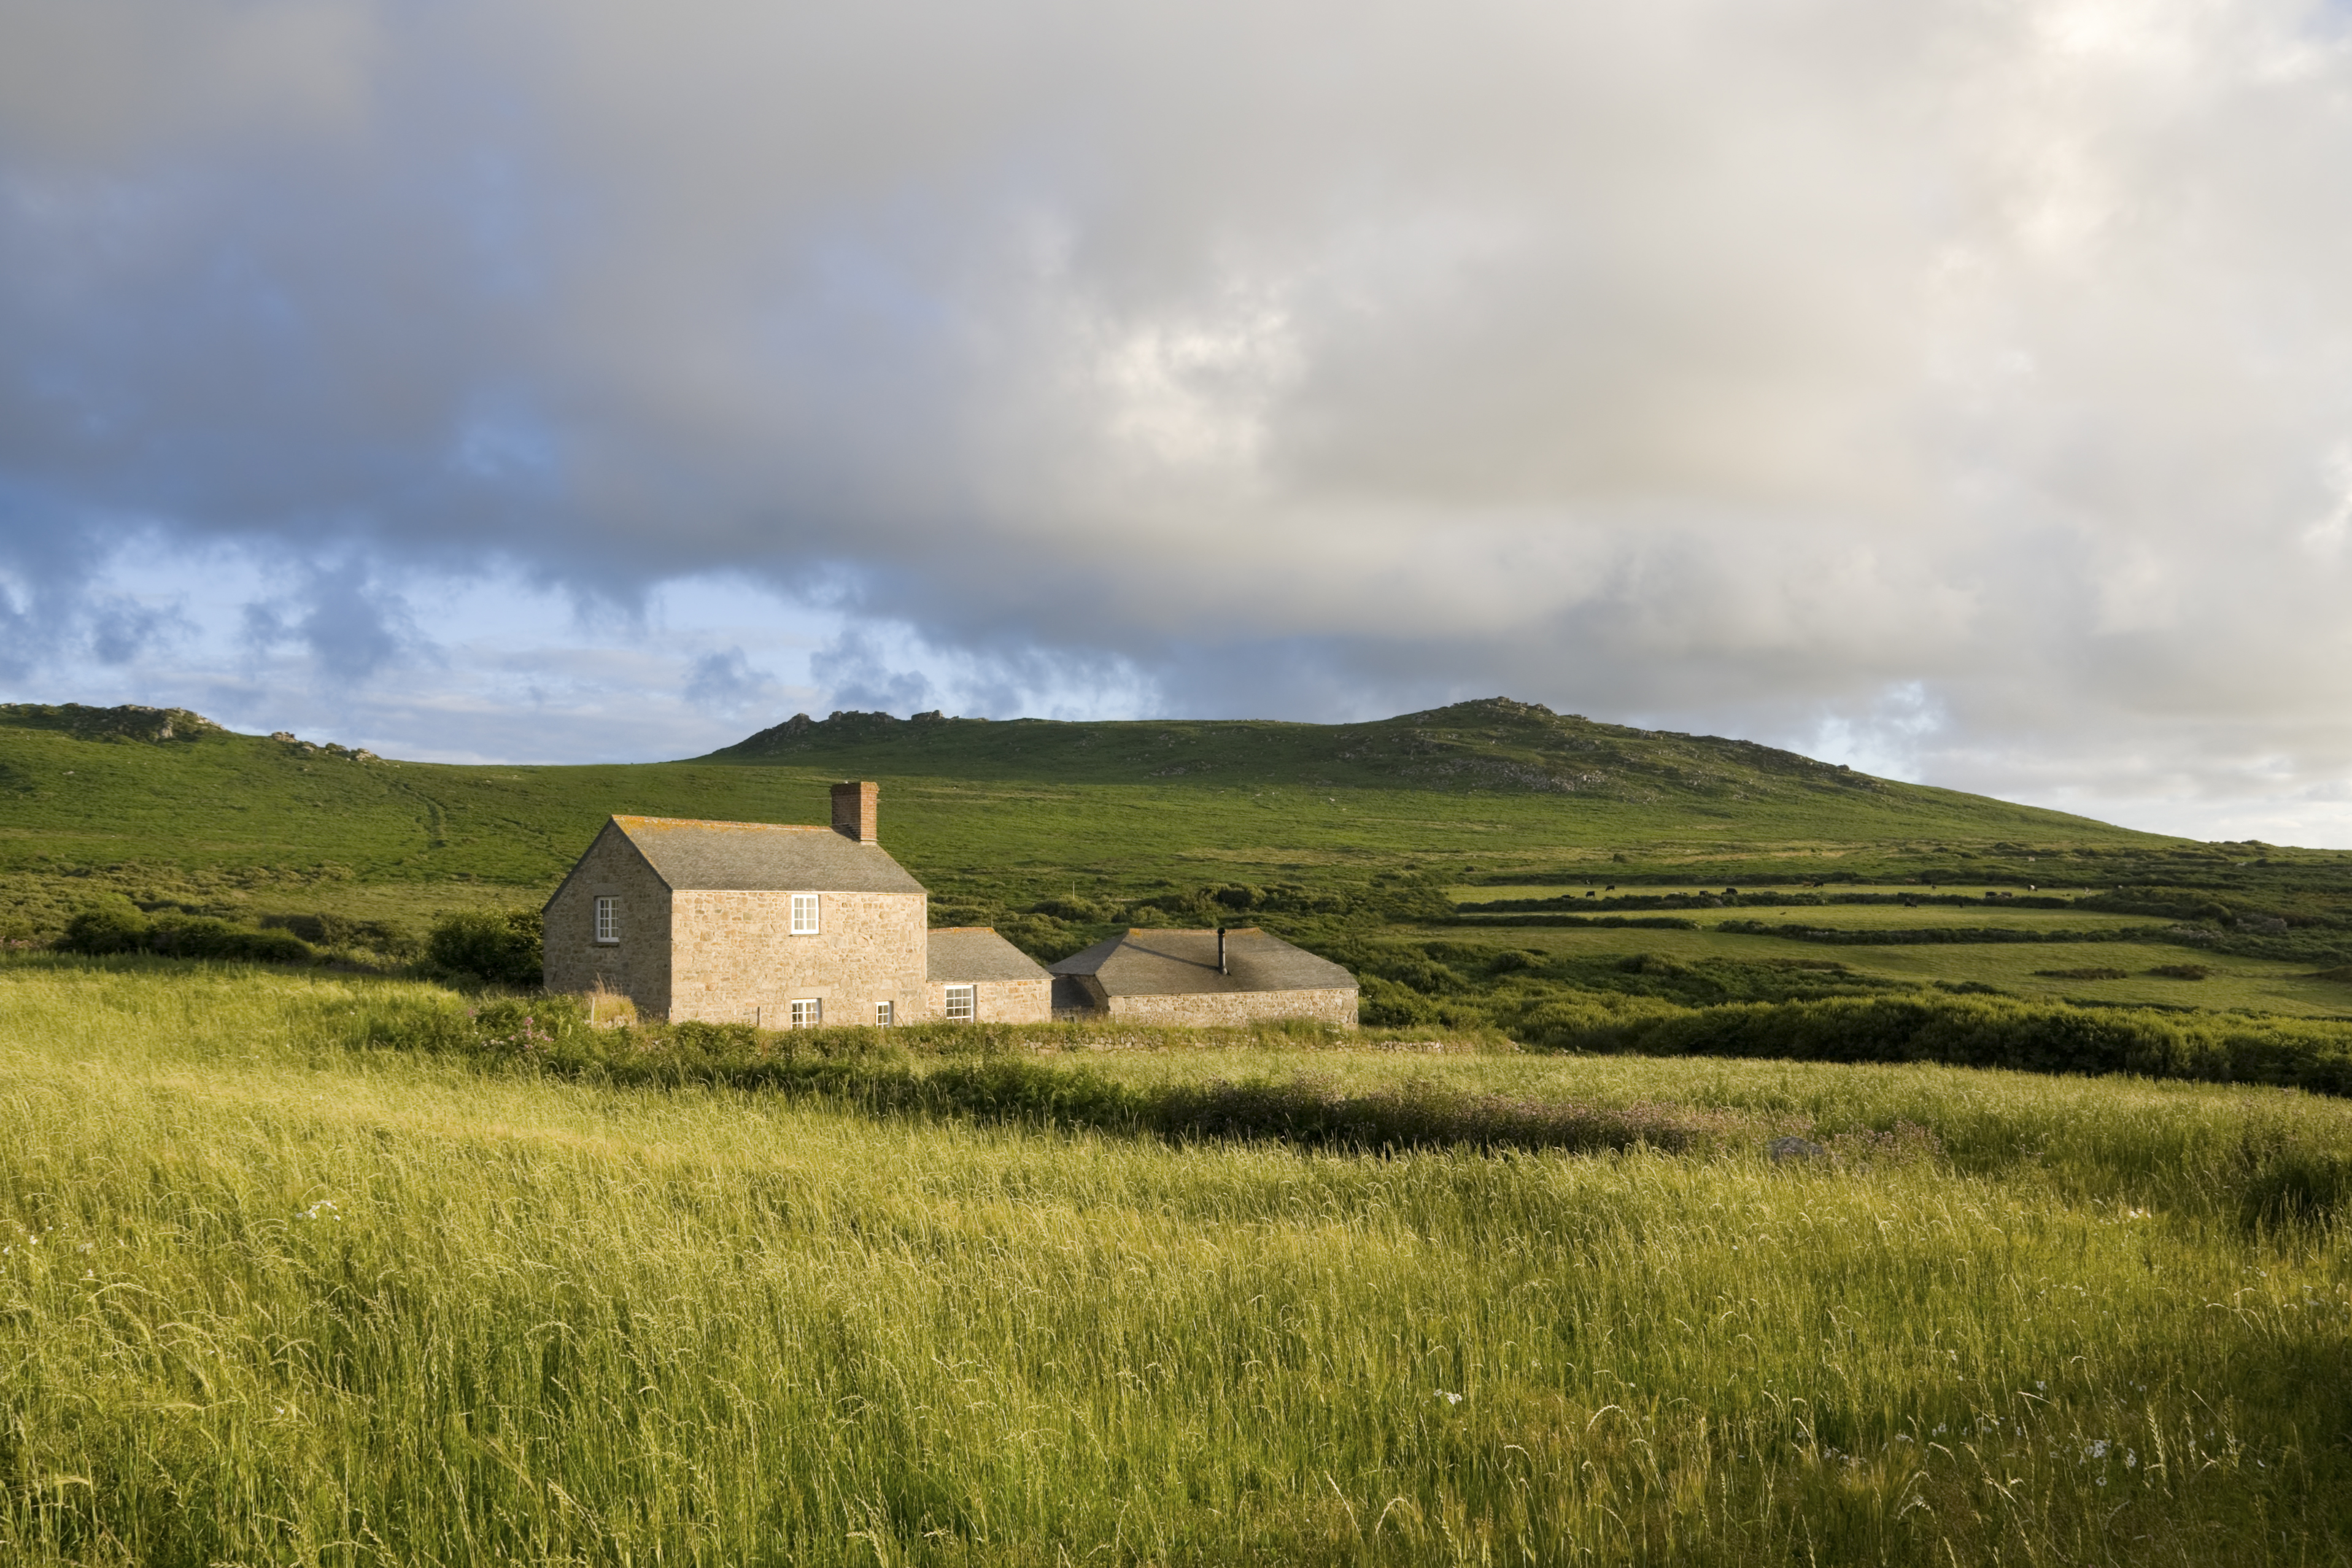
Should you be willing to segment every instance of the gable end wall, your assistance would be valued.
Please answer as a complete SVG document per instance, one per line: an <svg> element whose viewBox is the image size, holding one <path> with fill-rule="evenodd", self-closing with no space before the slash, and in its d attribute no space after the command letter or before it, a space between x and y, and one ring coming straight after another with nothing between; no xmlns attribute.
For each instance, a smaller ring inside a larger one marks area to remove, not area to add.
<svg viewBox="0 0 2352 1568"><path fill-rule="evenodd" d="M584 993L598 987L630 997L643 1019L666 1017L671 1005L671 891L617 828L608 824L544 911L543 983L550 992ZM618 897L620 942L610 946L594 942L593 904L600 894Z"/></svg>

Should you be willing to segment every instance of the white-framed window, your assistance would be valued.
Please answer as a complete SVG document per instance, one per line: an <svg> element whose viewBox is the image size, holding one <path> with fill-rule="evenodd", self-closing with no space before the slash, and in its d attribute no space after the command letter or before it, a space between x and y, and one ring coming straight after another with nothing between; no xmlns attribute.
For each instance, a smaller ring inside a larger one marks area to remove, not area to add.
<svg viewBox="0 0 2352 1568"><path fill-rule="evenodd" d="M951 1021L971 1021L975 1016L975 986L967 984L945 986L945 1017Z"/></svg>
<svg viewBox="0 0 2352 1568"><path fill-rule="evenodd" d="M887 1027L893 1024L893 1002L887 1000L877 1002L875 1022L877 1027Z"/></svg>
<svg viewBox="0 0 2352 1568"><path fill-rule="evenodd" d="M822 1022L822 1000L817 998L793 999L789 1004L791 1026L795 1029L818 1027Z"/></svg>
<svg viewBox="0 0 2352 1568"><path fill-rule="evenodd" d="M814 935L819 933L819 895L815 894L793 894L791 897L791 916L790 930L792 935Z"/></svg>
<svg viewBox="0 0 2352 1568"><path fill-rule="evenodd" d="M615 944L619 941L618 922L618 897L606 895L595 897L593 901L593 919L594 939L597 944Z"/></svg>

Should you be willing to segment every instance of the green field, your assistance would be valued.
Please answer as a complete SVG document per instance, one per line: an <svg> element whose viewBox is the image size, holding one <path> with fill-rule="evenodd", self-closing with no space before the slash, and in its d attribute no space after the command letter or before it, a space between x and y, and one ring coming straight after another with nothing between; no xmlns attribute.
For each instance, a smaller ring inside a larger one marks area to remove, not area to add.
<svg viewBox="0 0 2352 1568"><path fill-rule="evenodd" d="M428 987L293 973L33 958L0 963L0 1398L7 1412L0 1553L23 1563L2334 1563L2352 1547L2352 1260L2332 1210L2278 1208L2281 1193L2343 1191L2352 1105L2288 1093L1930 1069L1349 1052L1130 1052L1039 1059L1143 1083L1262 1073L1682 1108L1722 1123L1703 1153L1312 1155L1262 1142L1198 1144L866 1113L820 1097L607 1088L350 1042L370 1016L433 1002ZM1824 1158L1776 1166L1762 1142L1783 1132L1816 1138Z"/></svg>
<svg viewBox="0 0 2352 1568"><path fill-rule="evenodd" d="M1801 959L1832 961L1859 975L1916 987L1939 982L1983 984L2021 997L2075 998L2107 1005L2148 1005L2251 1010L2309 1017L2352 1017L2352 973L2316 975L2309 964L2224 952L2185 951L2179 940L1920 945L1820 945L1719 929L1727 919L1856 933L1979 927L2028 933L2137 933L2166 929L2146 918L2094 910L1882 905L1694 913L1696 929L1614 928L1582 929L1515 925L1505 916L1475 927L1477 941L1570 958L1614 959L1652 953L1684 964L1709 960L1758 964ZM1412 934L1428 942L1459 941L1460 930L1421 926ZM2189 963L2210 971L2204 979L2188 980L2154 972ZM2089 970L2123 970L2122 977L2088 977Z"/></svg>

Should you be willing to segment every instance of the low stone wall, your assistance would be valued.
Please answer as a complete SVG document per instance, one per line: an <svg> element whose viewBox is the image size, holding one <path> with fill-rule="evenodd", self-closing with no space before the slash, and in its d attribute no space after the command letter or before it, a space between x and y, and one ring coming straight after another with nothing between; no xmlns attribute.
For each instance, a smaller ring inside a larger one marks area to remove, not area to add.
<svg viewBox="0 0 2352 1568"><path fill-rule="evenodd" d="M1301 1017L1351 1029L1358 1026L1359 992L1354 988L1318 989L1109 997L1108 1013L1109 1019L1125 1023L1206 1027L1237 1026L1263 1020Z"/></svg>
<svg viewBox="0 0 2352 1568"><path fill-rule="evenodd" d="M1023 1023L1046 1023L1053 1019L1052 981L1048 977L1031 979L965 982L974 986L975 1022ZM945 1020L945 992L948 982L937 981L927 983L925 1021Z"/></svg>

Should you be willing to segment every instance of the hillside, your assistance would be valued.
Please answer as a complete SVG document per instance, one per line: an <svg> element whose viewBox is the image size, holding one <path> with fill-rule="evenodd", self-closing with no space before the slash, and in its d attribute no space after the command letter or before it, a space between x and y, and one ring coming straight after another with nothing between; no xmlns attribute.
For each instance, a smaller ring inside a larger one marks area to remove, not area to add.
<svg viewBox="0 0 2352 1568"><path fill-rule="evenodd" d="M1920 878L2232 888L2249 878L2344 883L2342 855L2223 851L1976 796L1880 779L1744 741L1639 731L1496 698L1367 724L998 721L852 713L789 721L701 759L644 765L463 767L406 762L295 738L236 734L186 710L0 706L0 870L9 881L0 920L22 936L56 929L72 910L108 895L246 917L293 911L413 920L467 903L534 904L611 812L806 822L823 818L826 783L853 774L884 781L884 839L950 911L986 919L1055 898L1105 916L1122 900L1229 883L1336 894L1401 875L1428 884L1706 880L1868 882Z"/></svg>
<svg viewBox="0 0 2352 1568"><path fill-rule="evenodd" d="M1231 817L1183 825L1192 846L1344 849L1364 836L1292 790L1412 801L1459 823L1423 846L1429 854L1486 852L1487 818L1510 824L1513 864L1603 843L1818 841L1822 843L2165 841L2062 814L1875 779L1747 742L1640 732L1497 699L1362 725L1179 722L1056 723L839 714L825 722L799 717L704 758L675 763L572 767L457 767L397 761L295 739L237 735L186 710L0 706L0 797L8 802L0 866L100 865L129 860L188 867L338 868L362 880L473 879L532 886L555 874L610 810L810 821L824 810L806 782L847 775L1012 789L1006 799L1038 801L1037 790L1163 806L1208 796L1265 801L1237 838ZM891 839L914 857L955 863L966 810L920 789L892 792ZM1096 852L1160 848L1056 822L1048 834L1097 859ZM1023 860L1070 858L1043 843L1024 845ZM1033 837L999 820L982 836Z"/></svg>
<svg viewBox="0 0 2352 1568"><path fill-rule="evenodd" d="M857 760L908 772L951 772L958 776L1131 784L1181 778L1236 784L1276 781L1319 787L1412 789L1449 792L1539 793L1644 805L1785 800L1813 796L1846 800L1909 788L1751 742L1628 728L1497 697L1368 723L1329 726L1267 721L994 721L921 714L904 721L886 713L839 712L822 722L802 714L704 759L759 764Z"/></svg>

